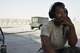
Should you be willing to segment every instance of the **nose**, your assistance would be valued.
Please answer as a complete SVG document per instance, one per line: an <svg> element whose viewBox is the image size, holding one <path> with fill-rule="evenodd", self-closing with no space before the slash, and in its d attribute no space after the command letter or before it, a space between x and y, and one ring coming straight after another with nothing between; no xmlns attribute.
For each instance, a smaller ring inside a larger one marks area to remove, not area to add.
<svg viewBox="0 0 80 53"><path fill-rule="evenodd" d="M66 16L65 12L60 13L62 14L62 17L65 17Z"/></svg>

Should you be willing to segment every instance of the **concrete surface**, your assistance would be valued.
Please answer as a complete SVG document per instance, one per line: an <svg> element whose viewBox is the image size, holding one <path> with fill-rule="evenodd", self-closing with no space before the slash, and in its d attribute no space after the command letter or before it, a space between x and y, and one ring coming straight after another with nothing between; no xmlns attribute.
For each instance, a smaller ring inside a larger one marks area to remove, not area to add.
<svg viewBox="0 0 80 53"><path fill-rule="evenodd" d="M37 29L31 30L29 25L5 25L1 26L5 35L5 38L7 46L7 53L37 53L38 49L41 47L40 36L40 30ZM78 37L79 41L77 45L79 48L80 46L80 31L79 33L80 29L80 25L76 25L76 30Z"/></svg>

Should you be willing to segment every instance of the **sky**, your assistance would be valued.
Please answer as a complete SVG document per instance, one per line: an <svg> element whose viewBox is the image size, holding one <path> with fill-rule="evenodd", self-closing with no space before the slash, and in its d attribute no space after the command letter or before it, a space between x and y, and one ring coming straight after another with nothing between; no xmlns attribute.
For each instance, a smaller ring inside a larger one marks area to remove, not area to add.
<svg viewBox="0 0 80 53"><path fill-rule="evenodd" d="M48 17L49 17L48 14L50 7L53 3L59 1L64 3L69 12L69 17L73 19L75 18L79 18L80 16L79 17L80 10L79 12L80 8L79 6L80 4L80 0L0 0L0 18L8 18L15 19L13 18L22 19L29 19L34 16Z"/></svg>

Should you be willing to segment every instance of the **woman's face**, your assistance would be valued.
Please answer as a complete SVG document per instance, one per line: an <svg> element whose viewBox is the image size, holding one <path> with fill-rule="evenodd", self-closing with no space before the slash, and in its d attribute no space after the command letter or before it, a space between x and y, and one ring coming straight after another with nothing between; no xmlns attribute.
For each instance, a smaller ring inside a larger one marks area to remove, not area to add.
<svg viewBox="0 0 80 53"><path fill-rule="evenodd" d="M57 8L56 6L55 17L58 21L59 19L60 21L61 17L65 16L65 8L63 8L59 6Z"/></svg>
<svg viewBox="0 0 80 53"><path fill-rule="evenodd" d="M63 17L66 16L65 8L59 6L57 7L56 8L56 9L54 13L55 15L55 21L58 27L59 25L60 27Z"/></svg>

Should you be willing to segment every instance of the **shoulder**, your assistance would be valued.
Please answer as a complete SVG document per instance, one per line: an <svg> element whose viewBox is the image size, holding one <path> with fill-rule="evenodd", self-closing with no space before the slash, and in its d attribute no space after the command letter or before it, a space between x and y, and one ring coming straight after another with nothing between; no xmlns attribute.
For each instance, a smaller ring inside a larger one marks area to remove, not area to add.
<svg viewBox="0 0 80 53"><path fill-rule="evenodd" d="M53 20L50 20L50 21L44 24L43 27L48 27L49 28L53 26L54 24Z"/></svg>
<svg viewBox="0 0 80 53"><path fill-rule="evenodd" d="M44 30L45 30L45 29L50 31L55 27L54 20L51 20L49 21L45 24L43 25L41 29Z"/></svg>
<svg viewBox="0 0 80 53"><path fill-rule="evenodd" d="M41 29L41 35L45 35L49 37L50 36L50 32L52 28L52 25L53 23L51 19L50 21L43 25Z"/></svg>
<svg viewBox="0 0 80 53"><path fill-rule="evenodd" d="M44 31L50 32L53 28L54 26L53 20L50 20L50 21L43 25L41 29L41 31L45 32Z"/></svg>

